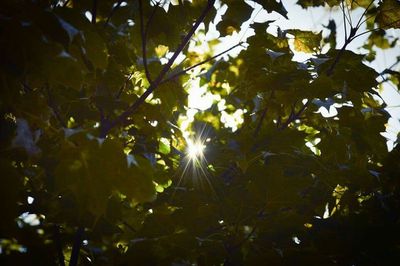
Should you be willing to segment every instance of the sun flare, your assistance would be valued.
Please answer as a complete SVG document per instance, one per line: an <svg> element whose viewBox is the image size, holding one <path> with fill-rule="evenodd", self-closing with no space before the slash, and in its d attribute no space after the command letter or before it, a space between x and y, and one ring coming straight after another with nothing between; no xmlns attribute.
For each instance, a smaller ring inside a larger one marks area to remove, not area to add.
<svg viewBox="0 0 400 266"><path fill-rule="evenodd" d="M205 146L201 141L188 141L187 152L188 157L192 160L196 160L202 158L204 154Z"/></svg>

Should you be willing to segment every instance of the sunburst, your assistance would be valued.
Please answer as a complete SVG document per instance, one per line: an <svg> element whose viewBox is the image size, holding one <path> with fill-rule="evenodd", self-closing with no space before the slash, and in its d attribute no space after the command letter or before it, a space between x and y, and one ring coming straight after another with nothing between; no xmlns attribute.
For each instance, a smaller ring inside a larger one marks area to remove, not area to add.
<svg viewBox="0 0 400 266"><path fill-rule="evenodd" d="M182 155L181 162L181 169L179 172L179 179L177 183L176 188L180 188L181 185L185 187L203 191L204 192L208 191L215 195L215 192L212 185L210 178L211 178L211 174L208 169L209 164L206 159L207 149L208 149L206 144L211 140L207 138L208 132L205 128L206 126L204 125L201 131L197 133L198 137L194 137L188 136L185 138L186 142L186 146L185 151Z"/></svg>

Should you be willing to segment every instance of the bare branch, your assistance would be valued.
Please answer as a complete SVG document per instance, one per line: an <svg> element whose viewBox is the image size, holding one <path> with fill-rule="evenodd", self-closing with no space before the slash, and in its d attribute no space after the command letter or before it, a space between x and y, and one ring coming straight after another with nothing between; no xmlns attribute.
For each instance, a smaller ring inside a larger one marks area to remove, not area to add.
<svg viewBox="0 0 400 266"><path fill-rule="evenodd" d="M343 18L344 30L345 36L346 41L348 37L347 36L346 18L346 15L344 9L344 5L343 0L341 2L342 6L341 10L342 8Z"/></svg>
<svg viewBox="0 0 400 266"><path fill-rule="evenodd" d="M373 32L380 30L384 29L383 28L379 28L381 27L369 30L366 31L354 36L353 39L354 39L363 35ZM388 27L394 24L399 22L400 20L400 19L398 19L386 25L383 26Z"/></svg>
<svg viewBox="0 0 400 266"><path fill-rule="evenodd" d="M370 19L376 16L374 15L373 15L366 17L360 24L360 26L365 23Z"/></svg>
<svg viewBox="0 0 400 266"><path fill-rule="evenodd" d="M374 0L371 0L369 4L366 9L365 9L363 13L360 17L355 27L358 28L362 25L363 21L362 23L362 18L365 16L369 9L372 4L373 4Z"/></svg>
<svg viewBox="0 0 400 266"><path fill-rule="evenodd" d="M351 0L350 8L349 8L347 4L345 5L348 15L348 17L351 29L353 27L352 24L352 19L350 13L350 9L351 7L352 9L353 1L355 0Z"/></svg>

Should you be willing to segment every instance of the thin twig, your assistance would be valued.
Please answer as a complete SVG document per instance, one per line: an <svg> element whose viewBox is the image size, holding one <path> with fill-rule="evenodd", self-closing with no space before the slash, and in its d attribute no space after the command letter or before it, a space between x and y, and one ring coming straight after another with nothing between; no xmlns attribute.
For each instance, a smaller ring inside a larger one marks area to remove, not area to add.
<svg viewBox="0 0 400 266"><path fill-rule="evenodd" d="M138 3L139 3L140 23L140 27L142 43L142 53L143 63L145 71L145 74L147 79L150 84L152 83L152 81L148 67L147 56L147 39L146 37L147 27L145 32L144 23L144 18L142 0L139 0Z"/></svg>
<svg viewBox="0 0 400 266"><path fill-rule="evenodd" d="M269 107L265 107L262 111L261 115L259 119L258 123L254 132L254 137L258 137L257 136L261 128L262 124L263 121L266 115L268 108Z"/></svg>
<svg viewBox="0 0 400 266"><path fill-rule="evenodd" d="M342 6L339 5L339 6L341 9L344 15L344 24L346 21L350 24L348 25L351 25L351 23L349 19L346 15L346 12L344 3L342 0L341 4L342 2Z"/></svg>
<svg viewBox="0 0 400 266"><path fill-rule="evenodd" d="M358 37L367 33L370 32L377 30L377 29L370 30L362 33L361 34L357 34L357 32L362 24L362 19L368 10L371 5L372 5L373 1L371 1L366 9L361 16L355 27L352 27L352 26L350 21L350 25L351 29L349 34L347 37L346 30L346 24L345 27L345 36L346 34L345 42L342 47L339 51L334 60L331 66L328 68L327 73L328 76L331 76L333 73L334 68L335 68L344 52L349 43ZM342 7L343 15L345 16L343 8ZM391 23L396 23L396 21Z"/></svg>
<svg viewBox="0 0 400 266"><path fill-rule="evenodd" d="M123 90L127 87L128 83L131 79L133 75L133 73L130 73L124 83L121 87L117 94L116 94L115 98L118 99L121 97Z"/></svg>
<svg viewBox="0 0 400 266"><path fill-rule="evenodd" d="M390 71L392 71L392 67L393 68L400 63L400 60L398 60L389 67L385 69L380 73L378 74L382 75L388 73Z"/></svg>
<svg viewBox="0 0 400 266"><path fill-rule="evenodd" d="M80 226L79 226L75 234L75 237L72 249L71 254L69 265L70 266L76 266L78 263L79 255L82 244L84 232L84 227Z"/></svg>
<svg viewBox="0 0 400 266"><path fill-rule="evenodd" d="M123 1L124 0L119 0L115 6L113 7L108 16L105 23L104 24L104 28L108 25L110 20L114 13L121 5Z"/></svg>
<svg viewBox="0 0 400 266"><path fill-rule="evenodd" d="M373 4L374 0L371 0L369 4L366 8L363 13L360 17L355 27L358 28L362 25L362 19L366 14L368 11L368 10L372 4Z"/></svg>
<svg viewBox="0 0 400 266"><path fill-rule="evenodd" d="M137 230L130 225L130 224L125 221L122 221L123 226L124 225L134 233L138 232L137 231Z"/></svg>
<svg viewBox="0 0 400 266"><path fill-rule="evenodd" d="M97 0L93 0L92 11L92 21L90 21L94 24L96 23L97 11Z"/></svg>
<svg viewBox="0 0 400 266"><path fill-rule="evenodd" d="M252 229L250 233L239 243L233 248L238 248L247 242L254 234L257 228L257 224L255 224Z"/></svg>
<svg viewBox="0 0 400 266"><path fill-rule="evenodd" d="M66 0L68 1L65 1L63 5L62 6L62 7L66 7L70 0Z"/></svg>
<svg viewBox="0 0 400 266"><path fill-rule="evenodd" d="M148 32L148 31L150 27L150 25L156 13L156 12L158 9L160 2L161 1L157 1L154 6L153 9L152 14L151 12L150 16L147 21L145 28L145 37L147 40Z"/></svg>
<svg viewBox="0 0 400 266"><path fill-rule="evenodd" d="M349 35L342 47L339 51L334 60L332 64L328 69L327 72L327 76L331 76L333 73L334 68L335 68L344 52L346 49L346 48L350 43L353 40L358 37L357 36L356 33L359 28L354 28L352 27L350 31Z"/></svg>
<svg viewBox="0 0 400 266"><path fill-rule="evenodd" d="M298 112L294 112L294 108L292 111L287 120L280 126L279 130L282 130L288 127L290 123L291 123L297 119L299 119L303 113L309 105L311 101L310 100L306 100L308 101L302 106Z"/></svg>
<svg viewBox="0 0 400 266"><path fill-rule="evenodd" d="M32 90L29 85L25 82L21 81L21 84L23 88L25 93L32 92Z"/></svg>
<svg viewBox="0 0 400 266"><path fill-rule="evenodd" d="M375 15L371 15L367 17L359 24L361 25L365 23L370 19L375 17Z"/></svg>
<svg viewBox="0 0 400 266"><path fill-rule="evenodd" d="M58 225L56 224L55 223L53 227L54 231L54 235L53 233L54 238L54 242L56 250L59 263L60 266L65 266L65 261L63 251L60 234L60 229Z"/></svg>
<svg viewBox="0 0 400 266"><path fill-rule="evenodd" d="M60 114L56 104L55 104L54 100L50 91L49 85L47 83L46 86L45 86L48 98L48 104L52 111L53 111L54 115L58 121L61 125L62 127L67 128L67 125L62 118Z"/></svg>
<svg viewBox="0 0 400 266"><path fill-rule="evenodd" d="M164 77L170 69L172 65L178 56L183 50L197 29L213 6L214 6L215 0L208 0L207 6L204 9L192 27L184 38L180 44L177 49L169 60L164 66L161 71L153 82L141 96L121 114L113 121L106 125L101 127L100 137L104 138L112 128L119 124L123 122L143 104L147 98L160 84Z"/></svg>
<svg viewBox="0 0 400 266"><path fill-rule="evenodd" d="M333 73L334 68L335 68L339 61L346 48L349 43L347 40L349 39L347 39L342 47L339 51L334 60L332 64L327 71L327 76L331 76Z"/></svg>
<svg viewBox="0 0 400 266"><path fill-rule="evenodd" d="M384 28L379 28L381 27L377 28L366 31L354 36L353 39L354 39L358 37L366 34L369 33L379 30L381 30ZM387 24L383 26L388 27L396 23L400 22L400 19L398 19L388 24Z"/></svg>
<svg viewBox="0 0 400 266"><path fill-rule="evenodd" d="M352 24L352 18L350 14L350 9L351 7L352 9L353 1L354 0L352 0L350 4L350 8L349 9L348 5L346 5L347 13L348 13L348 17L350 22L350 26L353 27Z"/></svg>
<svg viewBox="0 0 400 266"><path fill-rule="evenodd" d="M165 79L160 82L160 84L162 84L176 78L177 77L187 73L189 71L197 67L215 59L222 55L223 55L237 47L243 44L240 41L239 43L219 53L218 54L204 60L194 65L184 69L180 71L165 78Z"/></svg>
<svg viewBox="0 0 400 266"><path fill-rule="evenodd" d="M343 0L341 2L341 3L343 7L343 8L340 9L342 9L343 17L344 30L345 36L346 41L348 37L347 36L347 32L346 19L346 15L344 10L344 5Z"/></svg>

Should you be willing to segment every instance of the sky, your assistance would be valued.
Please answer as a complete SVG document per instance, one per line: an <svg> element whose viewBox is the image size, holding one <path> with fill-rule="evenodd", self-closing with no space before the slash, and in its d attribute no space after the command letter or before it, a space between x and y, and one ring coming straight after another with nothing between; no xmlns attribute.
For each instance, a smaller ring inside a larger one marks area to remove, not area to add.
<svg viewBox="0 0 400 266"><path fill-rule="evenodd" d="M328 25L329 20L332 19L336 22L337 30L337 50L344 44L344 21L342 11L338 8L330 9L332 8L323 7L304 9L300 6L296 4L296 0L282 0L285 7L288 12L288 20L277 13L269 13L261 8L260 4L250 1L246 2L254 8L251 18L241 26L241 32L237 32L230 36L219 38L221 42L215 49L214 53L216 54L229 48L251 36L254 32L250 25L253 22L261 23L267 21L275 20L268 29L269 33L276 35L278 26L281 30L290 29L294 29L311 30L317 32L322 30L325 37L329 32L323 25ZM386 109L392 116L387 126L387 131L384 135L388 138L395 140L398 132L400 131L400 94L395 85L388 82L384 82L380 95L388 106ZM398 44L396 47L384 50L376 49L376 60L366 64L375 69L378 73L392 66L396 61L396 57L400 56L400 47ZM192 85L189 94L189 108L193 108L203 110L210 106L213 100L220 100L207 93L205 88L199 88L196 84ZM347 49L356 53L365 54L367 51L360 48L367 38L368 33L355 39L348 45ZM219 37L219 33L216 30L214 25L210 25L210 30L204 38L203 46L192 47L191 49L199 51L209 49L206 41ZM355 25L362 15L364 9L358 8L351 11L350 14L352 25ZM296 52L292 60L302 62L310 58L310 54ZM225 119L231 121L231 128L236 129L233 123L241 121L239 116L243 114L242 112L233 117L224 115ZM226 11L227 7L219 5L218 0L216 5L218 12L215 24L221 19L221 15ZM400 30L388 30L387 33L395 38L400 38ZM229 52L229 55L234 56L238 54L243 48L239 47ZM400 63L391 69L400 72ZM358 34L365 31L365 24L358 30ZM393 142L389 140L388 145L390 151L393 147ZM347 23L347 30L350 28Z"/></svg>

